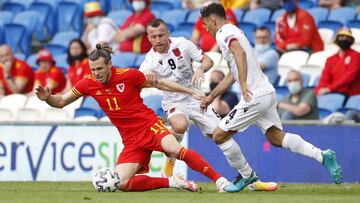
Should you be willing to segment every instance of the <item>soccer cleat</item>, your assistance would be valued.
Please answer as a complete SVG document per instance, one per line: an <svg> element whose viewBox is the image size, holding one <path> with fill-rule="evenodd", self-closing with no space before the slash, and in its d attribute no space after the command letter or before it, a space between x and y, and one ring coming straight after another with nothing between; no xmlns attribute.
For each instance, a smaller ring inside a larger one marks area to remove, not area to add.
<svg viewBox="0 0 360 203"><path fill-rule="evenodd" d="M265 182L257 181L248 185L248 189L252 191L274 191L278 189L278 187L277 183L273 182Z"/></svg>
<svg viewBox="0 0 360 203"><path fill-rule="evenodd" d="M249 178L244 178L239 174L233 182L234 183L231 183L225 188L226 192L231 192L229 193L238 192L242 190L247 186L252 183L257 181L258 179L258 178L255 172L253 170Z"/></svg>
<svg viewBox="0 0 360 203"><path fill-rule="evenodd" d="M187 180L182 176L180 175L175 175L171 177L170 177L175 184L175 187L181 190L185 190L193 192L200 192L201 190L201 189L195 182Z"/></svg>
<svg viewBox="0 0 360 203"><path fill-rule="evenodd" d="M328 150L322 151L323 161L323 165L325 166L334 182L337 184L339 184L341 183L343 178L343 174L341 166L337 163L335 151L329 149Z"/></svg>
<svg viewBox="0 0 360 203"><path fill-rule="evenodd" d="M166 158L166 160L162 173L163 177L169 177L173 176L173 170L175 165L175 161L177 160L170 158Z"/></svg>
<svg viewBox="0 0 360 203"><path fill-rule="evenodd" d="M226 192L225 189L230 183L226 178L222 177L218 179L215 184L216 184L216 187L219 193L224 193Z"/></svg>

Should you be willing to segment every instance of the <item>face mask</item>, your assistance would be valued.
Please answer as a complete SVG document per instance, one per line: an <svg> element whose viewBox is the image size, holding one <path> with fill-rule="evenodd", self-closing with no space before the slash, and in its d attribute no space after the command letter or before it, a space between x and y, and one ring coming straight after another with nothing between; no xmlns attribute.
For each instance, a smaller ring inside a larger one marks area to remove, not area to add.
<svg viewBox="0 0 360 203"><path fill-rule="evenodd" d="M284 7L284 9L287 13L291 13L296 9L296 5L295 4L293 1L287 1L289 2L284 2L283 9Z"/></svg>
<svg viewBox="0 0 360 203"><path fill-rule="evenodd" d="M136 11L141 11L145 9L146 5L147 4L143 1L133 1L132 4L133 9Z"/></svg>
<svg viewBox="0 0 360 203"><path fill-rule="evenodd" d="M337 40L336 44L343 50L346 50L350 48L352 44L353 43L349 40Z"/></svg>
<svg viewBox="0 0 360 203"><path fill-rule="evenodd" d="M93 17L89 19L88 23L91 24L96 25L96 26L100 24L101 18L100 16L95 16L97 17Z"/></svg>
<svg viewBox="0 0 360 203"><path fill-rule="evenodd" d="M213 91L211 90L215 89L215 87L220 83L215 82L211 82L210 85L210 90Z"/></svg>
<svg viewBox="0 0 360 203"><path fill-rule="evenodd" d="M288 86L288 89L291 94L297 94L302 90L302 86L301 86L300 82L295 81L293 82L289 82L287 86Z"/></svg>
<svg viewBox="0 0 360 203"><path fill-rule="evenodd" d="M255 48L256 51L261 53L267 51L269 48L270 50L270 44L257 44L256 43Z"/></svg>

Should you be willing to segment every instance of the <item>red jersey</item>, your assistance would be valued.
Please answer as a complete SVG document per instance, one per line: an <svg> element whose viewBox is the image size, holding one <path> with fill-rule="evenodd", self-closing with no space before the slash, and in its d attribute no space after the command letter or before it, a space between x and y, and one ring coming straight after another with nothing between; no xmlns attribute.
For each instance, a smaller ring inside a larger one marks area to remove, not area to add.
<svg viewBox="0 0 360 203"><path fill-rule="evenodd" d="M68 79L70 80L71 86L73 86L79 81L83 78L84 78L89 75L91 75L91 71L89 65L88 58L84 58L77 66L73 65L70 65L68 69Z"/></svg>
<svg viewBox="0 0 360 203"><path fill-rule="evenodd" d="M51 90L52 95L53 94L56 94L62 92L66 85L66 79L64 74L61 69L60 69L56 67L52 67L48 72L44 72L44 71L40 69L35 72L35 81L43 86L45 86L50 83L55 84L55 88Z"/></svg>
<svg viewBox="0 0 360 203"><path fill-rule="evenodd" d="M120 51L126 52L143 53L148 52L151 48L152 47L147 37L147 33L145 31L143 34L135 38L132 38L120 43L120 48L119 46ZM135 12L127 18L125 22L121 27L120 29L125 29L134 25L135 24L139 23L145 27L143 28L146 28L148 23L155 18L154 14L150 11L149 7L146 7L138 16Z"/></svg>
<svg viewBox="0 0 360 203"><path fill-rule="evenodd" d="M200 33L200 39L199 43L201 50L203 50L205 52L209 51L213 48L216 43L216 39L212 36L210 32L208 32L202 21L201 16L200 16L195 24L195 25L194 29L198 30ZM226 12L226 14L228 22L233 23L231 24L237 25L237 20L235 15L231 9L227 9Z"/></svg>
<svg viewBox="0 0 360 203"><path fill-rule="evenodd" d="M276 23L275 42L278 49L286 51L286 45L288 44L295 43L299 45L303 49L309 48L314 52L320 51L324 49L324 44L321 38L313 18L308 12L300 8L296 8L296 19L295 26L291 29L287 21L288 13L285 13L278 18Z"/></svg>
<svg viewBox="0 0 360 203"><path fill-rule="evenodd" d="M34 74L31 67L25 62L15 58L13 64L13 65L10 71L10 76L13 80L20 77L28 80L25 86L22 91L18 92L22 94L31 92L33 90L34 80ZM8 86L4 77L2 68L0 65L0 82L4 87L5 91L5 95L14 94Z"/></svg>
<svg viewBox="0 0 360 203"><path fill-rule="evenodd" d="M148 84L143 73L135 69L127 68L116 68L112 67L111 72L111 78L107 84L101 84L91 75L81 80L72 88L72 92L76 97L87 96L87 95L91 96L96 100L112 122L118 129L123 140L124 145L140 142L136 138L137 133L142 134L142 131L147 129L156 122L157 118L156 114L149 108L143 104L143 100L140 96L141 88L148 86Z"/></svg>
<svg viewBox="0 0 360 203"><path fill-rule="evenodd" d="M350 96L360 94L360 53L355 51L351 49L345 51L343 57L337 53L327 59L326 63L324 68L318 85L315 89L316 94L321 89L319 88L328 87L331 92L337 92L344 93Z"/></svg>

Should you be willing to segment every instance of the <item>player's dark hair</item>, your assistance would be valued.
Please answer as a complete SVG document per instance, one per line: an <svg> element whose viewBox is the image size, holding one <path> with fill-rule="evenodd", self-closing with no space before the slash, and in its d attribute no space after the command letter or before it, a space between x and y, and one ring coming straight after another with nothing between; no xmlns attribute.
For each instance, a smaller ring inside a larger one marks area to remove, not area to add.
<svg viewBox="0 0 360 203"><path fill-rule="evenodd" d="M270 35L271 33L271 31L265 26L261 26L257 28L256 31L258 30L263 31L267 31Z"/></svg>
<svg viewBox="0 0 360 203"><path fill-rule="evenodd" d="M147 27L152 27L156 28L160 26L162 23L166 28L167 26L166 22L162 19L157 18L152 20L147 24Z"/></svg>
<svg viewBox="0 0 360 203"><path fill-rule="evenodd" d="M208 17L213 14L217 15L219 17L226 19L226 13L224 8L221 4L217 3L212 3L207 6L203 7L200 11L202 18Z"/></svg>
<svg viewBox="0 0 360 203"><path fill-rule="evenodd" d="M89 60L94 61L98 60L101 57L103 57L106 64L111 60L111 54L113 54L112 48L107 44L102 44L98 43L97 45L96 43L96 49L91 52L89 56Z"/></svg>

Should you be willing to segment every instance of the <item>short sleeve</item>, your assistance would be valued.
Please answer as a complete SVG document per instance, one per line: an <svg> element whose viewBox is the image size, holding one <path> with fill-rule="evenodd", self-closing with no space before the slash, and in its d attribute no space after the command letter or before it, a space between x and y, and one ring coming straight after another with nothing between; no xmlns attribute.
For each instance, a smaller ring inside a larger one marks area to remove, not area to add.
<svg viewBox="0 0 360 203"><path fill-rule="evenodd" d="M188 40L185 40L184 43L186 47L186 52L190 54L191 59L198 62L201 62L203 55L202 49L201 51L193 42L192 42Z"/></svg>
<svg viewBox="0 0 360 203"><path fill-rule="evenodd" d="M310 108L315 108L317 103L317 99L315 93L310 90L308 90L301 99L301 102L299 103L306 103L312 107Z"/></svg>
<svg viewBox="0 0 360 203"><path fill-rule="evenodd" d="M155 18L154 14L149 10L148 12L143 13L143 16L142 16L138 19L136 23L140 23L142 25L146 28L147 24L153 19Z"/></svg>
<svg viewBox="0 0 360 203"><path fill-rule="evenodd" d="M218 35L220 36L217 36L217 41L220 45L221 46L227 49L229 49L229 47L232 41L237 40L237 39L234 33L229 32L229 28L228 30L223 30L224 32Z"/></svg>
<svg viewBox="0 0 360 203"><path fill-rule="evenodd" d="M148 53L147 53L144 60L140 66L139 70L142 72L147 71L154 71L153 63L152 62L152 57L153 59L151 52L151 51Z"/></svg>
<svg viewBox="0 0 360 203"><path fill-rule="evenodd" d="M74 86L71 90L71 91L74 95L75 96L79 98L79 97L88 95L89 80L86 78L84 78L82 79L75 84Z"/></svg>
<svg viewBox="0 0 360 203"><path fill-rule="evenodd" d="M33 74L32 71L31 67L28 64L24 62L25 63L15 62L18 63L20 64L18 65L22 66L17 70L15 78L16 77L23 77L27 78L31 76Z"/></svg>
<svg viewBox="0 0 360 203"><path fill-rule="evenodd" d="M148 82L147 82L144 74L138 70L134 69L129 69L129 71L128 75L130 76L130 80L134 86L138 87L139 88L149 87L150 86Z"/></svg>

